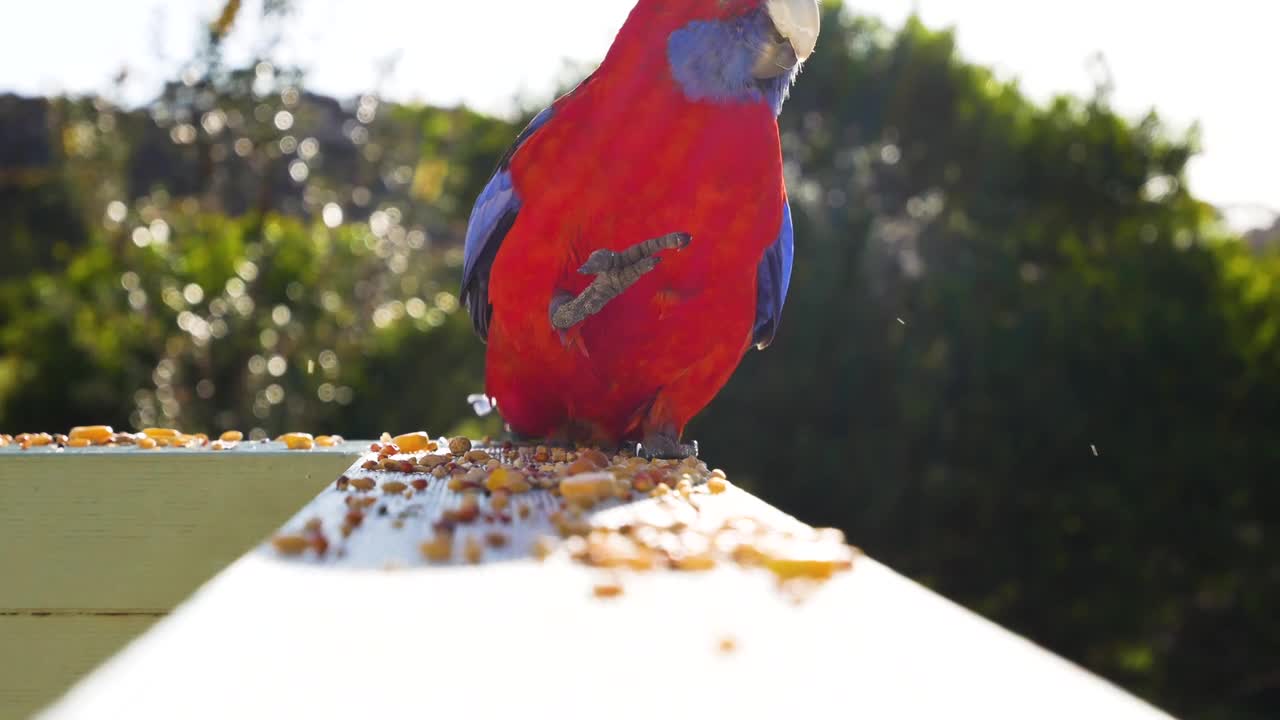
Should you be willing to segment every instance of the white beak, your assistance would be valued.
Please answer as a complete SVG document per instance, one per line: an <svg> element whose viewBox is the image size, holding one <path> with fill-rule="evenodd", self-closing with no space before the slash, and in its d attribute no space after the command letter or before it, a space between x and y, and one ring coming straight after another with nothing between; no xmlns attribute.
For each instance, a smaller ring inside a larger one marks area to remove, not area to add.
<svg viewBox="0 0 1280 720"><path fill-rule="evenodd" d="M821 15L818 0L767 0L767 10L778 32L790 42L798 60L802 63L813 53L820 30Z"/></svg>

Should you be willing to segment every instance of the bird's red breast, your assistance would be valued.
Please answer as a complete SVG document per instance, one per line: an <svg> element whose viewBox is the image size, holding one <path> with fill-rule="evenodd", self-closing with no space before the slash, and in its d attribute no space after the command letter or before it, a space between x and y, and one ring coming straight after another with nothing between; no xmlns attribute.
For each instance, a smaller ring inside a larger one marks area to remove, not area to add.
<svg viewBox="0 0 1280 720"><path fill-rule="evenodd" d="M636 42L631 50L622 37L590 80L556 104L554 120L530 137L511 161L513 183L522 200L521 211L498 251L489 278L493 312L487 359L487 391L512 429L528 435L553 435L570 425L589 428L597 441L638 437L642 418L669 423L677 432L714 397L738 365L750 342L756 302L756 270L764 251L776 238L785 201L777 123L767 104L689 101L667 71L662 50ZM691 233L693 242L683 251L664 253L661 265L563 337L549 322L549 305L556 290L578 294L591 280L576 270L596 248L620 250L647 239L678 231Z"/></svg>

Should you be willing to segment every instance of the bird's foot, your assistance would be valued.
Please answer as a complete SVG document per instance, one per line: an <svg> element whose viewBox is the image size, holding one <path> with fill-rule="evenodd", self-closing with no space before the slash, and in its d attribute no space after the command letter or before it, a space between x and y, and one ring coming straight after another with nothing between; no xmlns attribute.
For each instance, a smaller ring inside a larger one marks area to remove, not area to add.
<svg viewBox="0 0 1280 720"><path fill-rule="evenodd" d="M575 297L566 292L558 292L553 296L549 310L552 326L562 332L572 328L603 309L606 305L658 265L661 260L656 254L664 250L681 250L691 242L691 234L678 232L640 242L620 252L606 249L596 250L579 269L579 273L596 276L591 284Z"/></svg>
<svg viewBox="0 0 1280 720"><path fill-rule="evenodd" d="M699 447L696 440L688 443L682 443L674 433L664 432L648 432L643 441L636 445L634 455L650 460L661 459L681 459L698 457Z"/></svg>

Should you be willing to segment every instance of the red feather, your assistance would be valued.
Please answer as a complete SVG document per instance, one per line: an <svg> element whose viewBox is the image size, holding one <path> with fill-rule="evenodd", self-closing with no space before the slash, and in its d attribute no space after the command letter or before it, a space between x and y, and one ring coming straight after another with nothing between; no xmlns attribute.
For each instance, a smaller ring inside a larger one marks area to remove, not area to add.
<svg viewBox="0 0 1280 720"><path fill-rule="evenodd" d="M712 8L716 16L727 9L716 2L678 4L642 2L629 18L604 63L588 81L557 103L554 118L523 144L509 166L523 206L491 266L489 298L493 308L487 355L487 391L512 429L525 435L550 436L574 429L578 438L605 442L639 438L645 430L663 428L680 432L726 383L749 347L755 311L757 267L766 248L777 238L785 199L778 128L772 110L764 103L689 102L666 67L666 36L698 13L688 8ZM581 292L591 280L576 270L598 248L619 249L678 230L692 234L692 244L682 251L664 253L661 265L563 337L549 323L549 307L554 291Z"/></svg>

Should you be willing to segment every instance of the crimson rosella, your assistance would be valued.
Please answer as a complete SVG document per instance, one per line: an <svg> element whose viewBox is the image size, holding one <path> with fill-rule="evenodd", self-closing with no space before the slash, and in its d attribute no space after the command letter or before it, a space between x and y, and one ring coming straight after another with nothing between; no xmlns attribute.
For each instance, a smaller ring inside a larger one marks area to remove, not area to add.
<svg viewBox="0 0 1280 720"><path fill-rule="evenodd" d="M687 423L719 393L752 345L764 349L773 340L787 293L793 258L793 231L785 186L777 116L802 63L814 51L821 21L817 0L639 0L597 71L542 112L521 132L475 203L466 234L462 294L477 333L487 342L486 392L513 433L529 437L607 444L638 440L649 457L677 457L697 450L680 442Z"/></svg>

